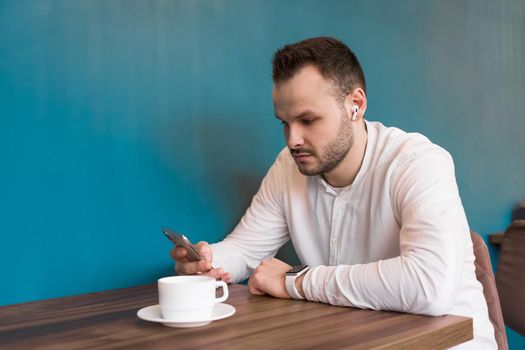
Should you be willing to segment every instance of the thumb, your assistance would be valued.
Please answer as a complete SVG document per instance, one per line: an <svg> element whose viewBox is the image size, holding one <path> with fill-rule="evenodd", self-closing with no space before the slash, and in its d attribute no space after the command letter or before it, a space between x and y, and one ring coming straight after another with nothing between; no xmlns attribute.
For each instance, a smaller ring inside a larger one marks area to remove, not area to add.
<svg viewBox="0 0 525 350"><path fill-rule="evenodd" d="M213 253L211 247L208 243L204 241L200 241L195 245L194 246L198 251L204 258L205 260L211 264L213 260Z"/></svg>

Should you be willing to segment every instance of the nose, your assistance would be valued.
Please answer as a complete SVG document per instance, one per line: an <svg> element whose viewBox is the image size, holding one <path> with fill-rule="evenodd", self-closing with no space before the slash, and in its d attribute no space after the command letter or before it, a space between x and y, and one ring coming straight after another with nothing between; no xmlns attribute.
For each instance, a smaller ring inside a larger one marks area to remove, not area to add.
<svg viewBox="0 0 525 350"><path fill-rule="evenodd" d="M304 139L298 127L290 125L285 128L285 136L288 148L292 149L303 146L304 142Z"/></svg>

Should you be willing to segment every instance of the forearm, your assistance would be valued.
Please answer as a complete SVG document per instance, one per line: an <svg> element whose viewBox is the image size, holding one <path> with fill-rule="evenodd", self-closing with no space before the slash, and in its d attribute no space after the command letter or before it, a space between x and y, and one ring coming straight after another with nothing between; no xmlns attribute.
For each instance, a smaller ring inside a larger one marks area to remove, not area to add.
<svg viewBox="0 0 525 350"><path fill-rule="evenodd" d="M260 263L263 260L273 257L281 246L289 239L288 233L286 227L278 222L268 222L271 218L264 222L254 219L253 205L232 233L225 238L222 242L216 243L211 245L213 252L213 266L222 268L231 274L234 283L240 282L249 277Z"/></svg>
<svg viewBox="0 0 525 350"><path fill-rule="evenodd" d="M433 269L426 266L418 266L418 262L410 261L402 257L363 265L319 266L314 268L307 274L302 282L302 287L307 300L328 303L333 305L348 306L379 310L388 310L433 315L440 315L446 313L452 306L456 296L458 286L453 275L457 273L441 265Z"/></svg>
<svg viewBox="0 0 525 350"><path fill-rule="evenodd" d="M239 253L239 249L236 247L223 241L223 242L212 244L211 246L213 253L213 259L212 264L214 268L221 268L232 276L232 283L239 283L246 279L249 276L250 272L247 267L247 264L244 257Z"/></svg>
<svg viewBox="0 0 525 350"><path fill-rule="evenodd" d="M408 223L402 228L400 238L400 256L375 262L363 264L313 267L306 275L302 284L305 295L308 300L340 305L380 310L388 310L433 315L446 313L454 303L461 282L465 261L465 250L469 232L464 220L458 219L447 228L424 225L416 221Z"/></svg>

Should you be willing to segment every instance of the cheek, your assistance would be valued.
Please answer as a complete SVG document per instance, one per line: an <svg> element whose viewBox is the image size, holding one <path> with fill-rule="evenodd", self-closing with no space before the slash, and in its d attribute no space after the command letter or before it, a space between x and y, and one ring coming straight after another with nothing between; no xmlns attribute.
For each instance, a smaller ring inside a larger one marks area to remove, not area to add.
<svg viewBox="0 0 525 350"><path fill-rule="evenodd" d="M337 122L338 123L334 122L329 125L325 125L327 126L321 130L319 134L322 139L325 140L325 143L328 143L336 138L339 132L341 127L341 123Z"/></svg>
<svg viewBox="0 0 525 350"><path fill-rule="evenodd" d="M306 141L311 145L315 147L320 149L331 140L333 136L332 135L330 131L323 128L316 128L318 129L313 129L308 132L308 133L304 135L305 141Z"/></svg>

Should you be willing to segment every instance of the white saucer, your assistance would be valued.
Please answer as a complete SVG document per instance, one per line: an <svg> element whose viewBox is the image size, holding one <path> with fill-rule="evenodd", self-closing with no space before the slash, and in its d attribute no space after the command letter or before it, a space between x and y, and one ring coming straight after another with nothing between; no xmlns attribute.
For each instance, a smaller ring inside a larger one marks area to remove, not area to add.
<svg viewBox="0 0 525 350"><path fill-rule="evenodd" d="M211 317L203 320L193 321L188 322L172 321L162 318L160 307L158 304L142 308L137 312L137 316L142 319L148 321L161 323L169 327L178 327L182 328L197 327L207 325L213 321L218 320L229 317L235 313L236 309L232 306L228 304L222 303L217 303L213 309Z"/></svg>

